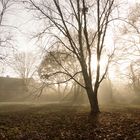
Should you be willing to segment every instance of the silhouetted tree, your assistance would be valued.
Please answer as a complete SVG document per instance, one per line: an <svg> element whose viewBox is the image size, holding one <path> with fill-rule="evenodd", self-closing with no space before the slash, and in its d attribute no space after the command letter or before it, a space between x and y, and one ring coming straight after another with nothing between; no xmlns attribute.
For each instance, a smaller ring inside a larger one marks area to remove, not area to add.
<svg viewBox="0 0 140 140"><path fill-rule="evenodd" d="M37 74L37 68L38 70L37 64L37 60L33 53L29 52L24 52L14 51L11 58L13 58L7 62L9 67L10 67L19 78L23 79L23 82L28 92L29 88L31 92L31 89L33 89L35 83L33 83L34 76Z"/></svg>
<svg viewBox="0 0 140 140"><path fill-rule="evenodd" d="M139 70L139 65L140 47L140 29L139 25L140 21L140 14L139 16L140 9L140 5L139 3L135 3L137 4L131 6L128 13L127 17L121 31L122 31L121 37L121 41L123 46L125 45L125 47L122 47L122 55L123 63L126 63L128 66L124 75L128 80L126 81L130 82L130 84L132 88L136 95L140 94L139 93L139 72L138 72L140 69ZM121 46L120 43L119 45Z"/></svg>
<svg viewBox="0 0 140 140"><path fill-rule="evenodd" d="M98 103L97 95L100 84L104 78L108 69L109 62L112 57L111 53L107 58L107 63L105 67L101 70L100 62L102 58L102 55L106 48L105 43L105 39L109 24L111 20L111 14L115 8L114 4L114 0L105 0L101 1L101 0L96 1L80 0L74 1L76 0L68 0L64 1L56 0L44 1L46 0L37 1L29 0L25 0L24 3L26 7L30 10L35 12L34 16L35 15L40 22L43 21L44 29L38 36L49 35L54 38L54 42L50 44L51 47L55 46L59 42L62 48L65 48L69 54L74 55L80 66L80 72L83 78L84 84L79 83L75 78L79 72L78 70L74 75L69 72L64 66L60 64L61 68L64 70L63 74L67 75L81 86L85 89L90 103L91 109L91 114L96 114L100 112L99 108ZM93 63L97 62L96 66L96 70L92 73L91 67L92 49L94 48L96 58ZM59 64L58 60L54 61ZM93 74L94 76L96 78L93 78ZM63 54L62 57L63 59Z"/></svg>
<svg viewBox="0 0 140 140"><path fill-rule="evenodd" d="M56 47L49 50L47 50L47 52L40 66L39 71L38 71L41 78L46 84L47 85L56 85L58 88L58 94L60 95L60 99L64 100L66 94L66 97L68 94L70 89L70 94L74 94L74 97L78 97L79 93L82 91L81 88L80 84L84 84L80 82L82 82L83 81L82 78L80 68L80 66L77 60L73 54L68 54L70 53L66 51L68 50L63 50L57 46L57 50ZM77 80L75 81L69 81L73 79L74 78L72 76L71 78L67 75L68 74L68 71L71 75L75 76L74 80ZM68 81L69 83L69 89L68 86ZM76 82L79 82L78 85ZM62 84L61 88L60 85L60 84ZM67 88L67 92L66 91L66 87ZM64 95L64 92L66 92L66 93ZM66 72L67 71L67 74L64 74L66 73ZM77 76L75 75L76 73L77 75Z"/></svg>
<svg viewBox="0 0 140 140"><path fill-rule="evenodd" d="M10 13L8 13L11 9L11 8L14 3L14 1L12 0L0 0L0 51L1 49L0 54L0 62L3 62L9 53L9 51L7 50L9 50L13 47L12 42L12 35L9 29L9 26L7 22L8 14Z"/></svg>
<svg viewBox="0 0 140 140"><path fill-rule="evenodd" d="M138 60L136 61L132 63L131 62L130 68L129 79L131 83L131 85L137 98L138 98L139 101L140 99L140 60Z"/></svg>

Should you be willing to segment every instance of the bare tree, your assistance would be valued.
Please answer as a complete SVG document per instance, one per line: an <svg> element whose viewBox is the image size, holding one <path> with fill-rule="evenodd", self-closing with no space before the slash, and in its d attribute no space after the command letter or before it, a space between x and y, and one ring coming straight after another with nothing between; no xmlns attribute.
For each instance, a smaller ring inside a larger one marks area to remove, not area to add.
<svg viewBox="0 0 140 140"><path fill-rule="evenodd" d="M136 3L136 4L130 7L126 20L125 20L123 25L121 29L121 33L120 37L122 37L118 40L120 40L119 45L122 49L121 50L122 53L121 54L120 52L121 56L117 61L122 61L122 63L121 65L125 64L127 66L124 74L124 71L123 73L123 77L125 77L130 84L134 92L134 93L138 94L139 92L139 83L138 85L139 77L139 65L140 47L140 29L139 25L140 21L140 14L139 16L140 8L140 4L138 3ZM126 47L123 47L121 46L125 46Z"/></svg>
<svg viewBox="0 0 140 140"><path fill-rule="evenodd" d="M130 7L128 15L127 16L125 21L124 19L124 23L121 29L122 34L121 35L123 44L124 46L124 44L128 46L129 47L124 47L125 50L123 51L127 52L127 56L128 54L137 59L136 57L139 57L140 53L140 45L139 47L140 41L140 26L139 28L140 16L139 14L140 10L140 4L138 3L136 3L136 4L131 7Z"/></svg>
<svg viewBox="0 0 140 140"><path fill-rule="evenodd" d="M101 70L100 60L101 62L103 52L106 50L105 41L106 34L108 29L108 26L111 20L111 14L115 8L114 4L114 0L100 0L96 1L84 0L69 0L65 1L55 0L46 1L44 0L38 1L28 0L23 2L28 8L29 10L33 10L35 13L36 19L39 19L40 22L43 21L44 29L38 36L39 37L45 35L50 35L53 39L54 42L49 46L52 47L57 44L55 43L60 43L62 48L65 48L69 53L74 55L80 66L80 71L78 71L73 75L62 65L60 65L64 72L63 74L67 75L85 89L90 103L91 109L91 114L96 114L100 112L99 108L98 103L97 95L100 84L104 78L106 74L108 69L109 63L112 57L112 54L109 55L107 59L107 63L105 67ZM92 74L91 65L92 53L93 47L96 57L96 61L95 59L93 63L97 61L96 69ZM79 72L81 73L83 78L84 84L79 83L75 78Z"/></svg>
<svg viewBox="0 0 140 140"><path fill-rule="evenodd" d="M136 61L132 63L131 62L130 69L129 78L131 85L132 89L133 89L136 96L137 97L139 98L138 101L140 98L140 70L139 72L140 68L140 60L138 60Z"/></svg>
<svg viewBox="0 0 140 140"><path fill-rule="evenodd" d="M12 0L0 0L0 50L1 48L0 57L0 61L3 62L3 60L7 57L8 53L8 49L11 49L13 47L12 42L12 34L11 34L9 29L8 26L7 20L8 16L9 13L8 13L11 9L11 8L14 3L14 1Z"/></svg>
<svg viewBox="0 0 140 140"><path fill-rule="evenodd" d="M79 84L84 84L80 82L83 81L81 74L79 62L78 64L76 57L71 53L71 54L66 50L61 50L63 49L57 46L57 48L50 48L50 50L47 50L46 54L40 66L39 71L38 71L41 78L46 84L51 86L55 85L54 87L56 88L56 86L58 87L58 91L57 91L60 97L60 100L62 100L66 99L66 95L68 98L68 93L72 95L73 93L74 95L74 97L78 97L78 92L81 91L81 87L82 88ZM62 68L65 67L70 74L71 72L71 75L75 76L75 77L76 81L69 81L73 79L72 78L66 74L65 70ZM79 82L80 83L78 84L75 82ZM76 76L74 75L78 75ZM69 87L68 85L69 83Z"/></svg>
<svg viewBox="0 0 140 140"><path fill-rule="evenodd" d="M27 52L22 52L14 51L12 55L12 59L7 62L9 67L10 67L19 78L23 79L23 82L27 90L27 91L32 88L33 88L33 78L35 75L36 73L37 75L37 62L36 58L33 53Z"/></svg>

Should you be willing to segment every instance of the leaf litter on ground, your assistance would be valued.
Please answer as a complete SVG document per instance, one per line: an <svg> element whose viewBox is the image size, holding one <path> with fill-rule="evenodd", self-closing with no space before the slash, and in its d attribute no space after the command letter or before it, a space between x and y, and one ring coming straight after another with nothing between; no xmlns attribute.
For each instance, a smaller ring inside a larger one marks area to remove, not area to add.
<svg viewBox="0 0 140 140"><path fill-rule="evenodd" d="M44 106L34 107L27 108L23 110L15 110L11 112L0 112L0 140L140 140L140 108L124 108L116 109L112 107L111 109L106 108L102 108L100 115L90 117L89 113L89 109L86 107L75 106L75 107L59 105L48 105Z"/></svg>

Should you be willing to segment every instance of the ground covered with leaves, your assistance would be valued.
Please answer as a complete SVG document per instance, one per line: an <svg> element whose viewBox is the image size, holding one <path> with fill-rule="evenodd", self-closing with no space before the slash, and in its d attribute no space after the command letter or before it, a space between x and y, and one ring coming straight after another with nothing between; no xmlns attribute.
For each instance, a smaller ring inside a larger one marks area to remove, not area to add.
<svg viewBox="0 0 140 140"><path fill-rule="evenodd" d="M94 117L89 116L89 108L85 107L73 106L73 107L62 105L57 104L53 105L33 106L25 105L0 105L0 140L140 140L140 108L132 108L112 107L108 108L101 107L101 112L98 116Z"/></svg>

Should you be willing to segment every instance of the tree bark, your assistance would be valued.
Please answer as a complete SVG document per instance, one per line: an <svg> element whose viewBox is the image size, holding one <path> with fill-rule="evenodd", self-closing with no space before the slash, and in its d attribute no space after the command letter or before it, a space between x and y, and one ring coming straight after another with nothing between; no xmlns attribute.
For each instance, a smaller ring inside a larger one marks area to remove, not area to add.
<svg viewBox="0 0 140 140"><path fill-rule="evenodd" d="M97 96L99 85L97 84L96 83L93 90L93 87L91 77L89 76L86 68L87 68L85 65L85 63L81 63L82 71L83 76L85 84L85 89L88 96L89 101L91 109L90 115L98 115L96 114L100 113L100 109L99 108Z"/></svg>
<svg viewBox="0 0 140 140"><path fill-rule="evenodd" d="M91 88L87 89L86 90L90 104L91 110L90 115L98 115L96 114L100 113L100 111L97 97L97 90L92 91L94 90Z"/></svg>
<svg viewBox="0 0 140 140"><path fill-rule="evenodd" d="M88 96L89 101L91 109L90 115L98 115L96 114L100 113L100 109L99 108L97 95L98 91L98 85L95 85L94 89L93 90L92 82L88 76L84 78L85 80L86 91Z"/></svg>

